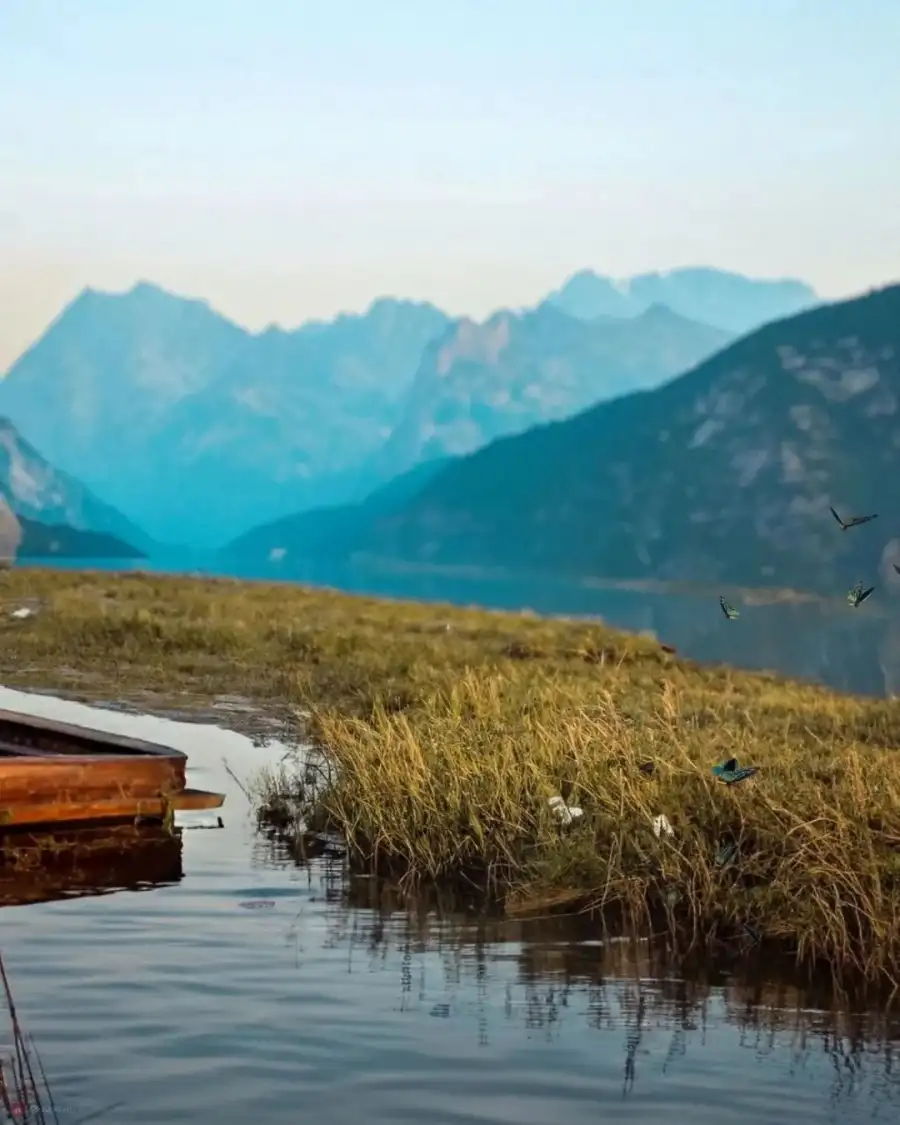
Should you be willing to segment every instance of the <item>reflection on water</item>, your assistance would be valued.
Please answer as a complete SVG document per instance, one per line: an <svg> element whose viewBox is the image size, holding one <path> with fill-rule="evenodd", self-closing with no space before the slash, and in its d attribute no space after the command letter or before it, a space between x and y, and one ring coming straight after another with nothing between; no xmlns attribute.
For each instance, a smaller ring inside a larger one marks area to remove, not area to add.
<svg viewBox="0 0 900 1125"><path fill-rule="evenodd" d="M702 661L723 662L749 669L764 669L820 682L838 690L877 695L900 693L900 614L890 598L892 578L879 586L876 599L855 610L848 606L841 591L832 604L820 601L743 605L739 622L725 621L718 604L718 589L696 594L653 592L505 576L441 574L420 570L389 571L362 567L311 567L303 569L261 564L258 570L242 572L237 577L306 582L366 594L516 610L527 608L545 614L599 617L614 626L632 631L650 630L685 656ZM165 572L226 573L216 562L171 557L136 562L133 568ZM128 569L126 564L112 563L109 569Z"/></svg>
<svg viewBox="0 0 900 1125"><path fill-rule="evenodd" d="M183 878L149 890L42 902L0 909L0 942L23 1022L37 1040L64 1124L96 1114L104 1122L238 1125L313 1120L322 1125L421 1123L519 1125L608 1121L649 1125L664 1119L696 1125L793 1125L797 1122L847 1124L898 1120L900 1081L892 1065L900 1024L871 1000L868 1008L838 1003L823 985L778 977L770 966L732 961L676 967L648 944L602 943L588 919L522 922L483 917L472 907L453 914L403 900L369 880L346 881L340 860L325 857L300 868L277 843L258 837L240 787L225 768L246 779L253 763L276 762L282 747L257 748L231 731L106 712L95 722L173 745L189 754L189 770L227 795L223 830L185 833L179 842ZM92 719L86 708L0 689L0 706L39 709L79 723Z"/></svg>
<svg viewBox="0 0 900 1125"><path fill-rule="evenodd" d="M88 894L105 894L120 890L141 890L176 883L183 877L181 833L172 834L160 826L119 825L114 827L80 827L67 830L38 832L18 830L0 833L0 906L32 904Z"/></svg>

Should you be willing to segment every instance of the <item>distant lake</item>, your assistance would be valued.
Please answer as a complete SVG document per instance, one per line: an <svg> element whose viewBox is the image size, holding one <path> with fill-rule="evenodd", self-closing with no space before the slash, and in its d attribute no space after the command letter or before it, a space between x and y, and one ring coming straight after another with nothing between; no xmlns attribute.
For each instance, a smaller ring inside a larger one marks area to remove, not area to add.
<svg viewBox="0 0 900 1125"><path fill-rule="evenodd" d="M880 1004L837 1003L827 988L757 962L722 961L677 968L643 942L600 941L597 925L587 919L521 922L480 917L473 911L407 901L366 879L346 880L340 859L321 859L299 868L279 846L255 835L244 798L221 759L245 779L252 764L278 761L279 747L259 748L230 731L82 708L0 689L0 704L155 739L184 749L197 782L228 793L220 831L185 831L147 871L134 853L131 890L0 908L3 956L23 1027L34 1036L52 1086L60 1125L90 1120L111 1125L248 1125L362 1125L594 1125L601 1121L633 1125L866 1125L900 1120L900 1080L894 1064L900 1021ZM7 1030L0 1011L0 1053Z"/></svg>
<svg viewBox="0 0 900 1125"><path fill-rule="evenodd" d="M892 601L875 597L857 610L851 609L840 592L833 602L815 601L742 605L740 592L727 597L742 610L739 621L727 621L719 608L717 589L689 593L631 589L489 575L440 574L422 569L401 571L367 567L321 567L300 569L274 563L243 572L227 571L198 557L169 556L151 560L119 561L95 560L63 564L69 569L150 570L166 573L226 574L248 580L293 581L371 595L513 610L529 609L542 614L601 618L614 627L636 632L649 631L687 657L707 662L721 662L748 669L761 669L819 682L838 690L879 696L900 694L900 613Z"/></svg>

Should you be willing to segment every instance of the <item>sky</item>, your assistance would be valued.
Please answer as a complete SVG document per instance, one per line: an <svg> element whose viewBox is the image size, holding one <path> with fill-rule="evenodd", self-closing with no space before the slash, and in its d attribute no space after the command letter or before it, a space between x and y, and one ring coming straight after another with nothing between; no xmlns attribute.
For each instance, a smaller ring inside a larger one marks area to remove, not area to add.
<svg viewBox="0 0 900 1125"><path fill-rule="evenodd" d="M758 276L800 276L828 298L900 278L900 1L888 0L380 0L0 0L0 371L4 370L81 288L123 289L142 278L209 302L250 329L362 309L380 294L432 300L451 313L483 317L497 307L529 305L581 267L617 276L702 263Z"/></svg>

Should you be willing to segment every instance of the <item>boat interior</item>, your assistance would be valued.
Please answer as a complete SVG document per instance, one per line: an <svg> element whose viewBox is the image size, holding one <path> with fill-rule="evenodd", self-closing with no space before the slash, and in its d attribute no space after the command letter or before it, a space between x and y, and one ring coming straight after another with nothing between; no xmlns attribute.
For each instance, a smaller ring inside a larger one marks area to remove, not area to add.
<svg viewBox="0 0 900 1125"><path fill-rule="evenodd" d="M0 710L0 762L5 758L58 758L62 756L81 756L104 757L124 755L142 757L184 757L179 751L121 735L78 727L37 717L26 716Z"/></svg>

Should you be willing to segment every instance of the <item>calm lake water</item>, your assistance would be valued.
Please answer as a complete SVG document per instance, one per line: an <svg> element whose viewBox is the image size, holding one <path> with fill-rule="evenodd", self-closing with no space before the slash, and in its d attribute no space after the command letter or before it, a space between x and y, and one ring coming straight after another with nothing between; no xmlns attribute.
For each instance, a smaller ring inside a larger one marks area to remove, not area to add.
<svg viewBox="0 0 900 1125"><path fill-rule="evenodd" d="M304 870L254 832L246 799L225 765L240 779L282 758L282 746L256 747L233 731L81 707L0 688L0 705L165 741L189 753L191 783L226 792L222 830L186 830L168 857L134 861L132 876L166 884L92 897L0 908L0 943L23 1025L35 1038L52 1086L60 1122L270 1124L316 1121L317 1125L463 1125L521 1125L685 1122L695 1125L782 1125L895 1121L900 1117L900 1074L892 1063L900 1022L875 1009L850 1014L793 981L749 977L709 966L683 977L654 962L644 945L600 944L589 923L505 923L387 909L368 880L345 884L339 860L319 860Z"/></svg>

